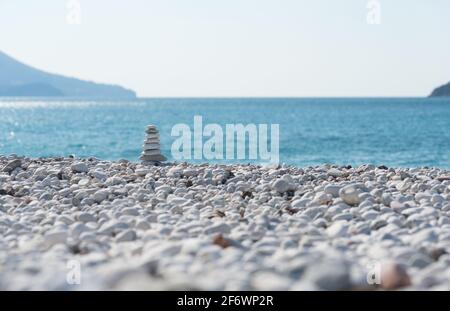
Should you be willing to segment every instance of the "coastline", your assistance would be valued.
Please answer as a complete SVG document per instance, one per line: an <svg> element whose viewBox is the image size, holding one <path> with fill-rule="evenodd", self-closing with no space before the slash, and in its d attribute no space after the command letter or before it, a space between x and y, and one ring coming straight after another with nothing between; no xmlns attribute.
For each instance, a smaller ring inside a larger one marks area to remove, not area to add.
<svg viewBox="0 0 450 311"><path fill-rule="evenodd" d="M300 290L411 289L450 290L450 171L433 168L391 168L366 165L353 168L327 165L305 168L288 166L275 168L252 165L184 164L166 164L159 166L147 166L127 161L103 161L96 159L51 158L35 159L0 155L0 290L38 289L53 290L100 289L257 290ZM81 279L80 284L68 268L68 262L79 264ZM368 282L368 275L374 271L377 283L377 267L381 268L380 285Z"/></svg>

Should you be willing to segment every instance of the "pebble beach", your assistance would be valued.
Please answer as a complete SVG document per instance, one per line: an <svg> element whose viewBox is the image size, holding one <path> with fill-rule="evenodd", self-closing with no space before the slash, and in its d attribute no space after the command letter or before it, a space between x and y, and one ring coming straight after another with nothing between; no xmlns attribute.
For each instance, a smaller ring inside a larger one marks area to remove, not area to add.
<svg viewBox="0 0 450 311"><path fill-rule="evenodd" d="M266 167L254 165L231 165L170 163L157 166L134 163L126 160L104 161L94 158L27 158L12 155L0 157L0 290L450 290L450 171L433 168L394 168L382 166L364 165L358 167L325 165L301 168L290 166Z"/></svg>

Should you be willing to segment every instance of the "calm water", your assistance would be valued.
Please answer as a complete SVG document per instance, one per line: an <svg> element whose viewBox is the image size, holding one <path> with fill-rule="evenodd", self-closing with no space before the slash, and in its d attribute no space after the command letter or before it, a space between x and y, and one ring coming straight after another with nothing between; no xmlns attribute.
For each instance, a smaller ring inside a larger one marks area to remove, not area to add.
<svg viewBox="0 0 450 311"><path fill-rule="evenodd" d="M223 125L230 123L280 124L280 162L302 166L330 163L358 165L368 163L408 167L429 166L450 168L450 99L141 99L133 101L101 101L0 99L0 154L14 153L33 157L66 155L73 154L82 157L94 156L99 158L115 160L123 157L137 162L144 137L144 126L153 122L160 130L164 154L170 158L170 148L175 138L170 136L172 126L178 123L185 123L193 127L193 115L202 115L204 123L217 123Z"/></svg>

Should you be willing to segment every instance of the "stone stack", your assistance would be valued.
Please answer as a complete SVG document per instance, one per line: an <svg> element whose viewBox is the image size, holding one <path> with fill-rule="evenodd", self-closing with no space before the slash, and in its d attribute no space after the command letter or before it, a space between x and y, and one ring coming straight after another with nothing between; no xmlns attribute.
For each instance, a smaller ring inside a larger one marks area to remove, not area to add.
<svg viewBox="0 0 450 311"><path fill-rule="evenodd" d="M145 131L147 135L146 139L143 145L143 151L140 158L144 163L155 164L168 160L165 156L161 154L160 150L160 146L159 133L155 125L148 125Z"/></svg>

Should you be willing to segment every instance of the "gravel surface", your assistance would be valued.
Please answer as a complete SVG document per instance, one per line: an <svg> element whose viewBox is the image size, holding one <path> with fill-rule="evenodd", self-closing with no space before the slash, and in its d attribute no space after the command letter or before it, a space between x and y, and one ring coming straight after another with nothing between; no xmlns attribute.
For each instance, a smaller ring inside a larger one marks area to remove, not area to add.
<svg viewBox="0 0 450 311"><path fill-rule="evenodd" d="M250 165L215 165L167 164L160 166L145 166L124 160L113 162L94 159L56 158L32 159L12 156L0 156L0 290L42 289L46 290L125 289L158 290L178 289L195 290L306 290L413 289L450 290L450 172L432 168L392 168L364 165L356 168L327 165L305 168L287 167L265 167Z"/></svg>

